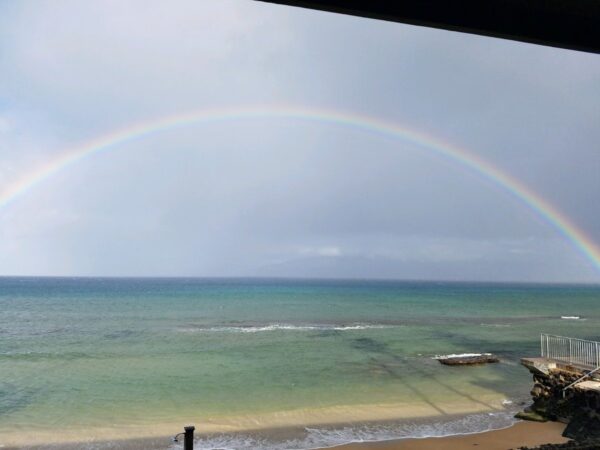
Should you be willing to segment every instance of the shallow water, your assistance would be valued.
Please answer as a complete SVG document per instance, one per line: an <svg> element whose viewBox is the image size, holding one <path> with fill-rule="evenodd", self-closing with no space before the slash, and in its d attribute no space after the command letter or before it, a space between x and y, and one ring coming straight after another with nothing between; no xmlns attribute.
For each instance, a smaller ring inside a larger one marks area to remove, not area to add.
<svg viewBox="0 0 600 450"><path fill-rule="evenodd" d="M531 377L518 363L519 357L539 354L539 333L544 332L591 339L600 339L600 287L585 286L514 285L356 281L144 279L0 278L0 444L16 443L23 431L33 426L41 440L80 435L115 439L132 432L150 435L176 433L185 423L194 423L202 432L293 426L303 431L292 440L282 438L268 445L311 447L315 442L339 443L359 439L419 436L437 422L435 429L470 432L503 425L519 401L526 400ZM503 358L500 364L466 368L446 367L431 358L439 353L494 352ZM386 428L355 424L371 420L390 420L395 413L397 421ZM456 411L479 413L466 419L450 417ZM410 421L411 411L421 411L419 422ZM242 439L239 434L228 434L217 439ZM504 398L515 401L505 412ZM581 316L580 320L564 320L560 316ZM338 423L335 427L319 428L323 423Z"/></svg>

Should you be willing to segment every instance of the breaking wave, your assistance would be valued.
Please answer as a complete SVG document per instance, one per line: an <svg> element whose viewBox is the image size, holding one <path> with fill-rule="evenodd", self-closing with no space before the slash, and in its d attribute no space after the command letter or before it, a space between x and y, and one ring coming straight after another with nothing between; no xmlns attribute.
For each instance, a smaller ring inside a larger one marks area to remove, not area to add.
<svg viewBox="0 0 600 450"><path fill-rule="evenodd" d="M237 326L191 327L180 328L179 331L184 332L225 332L236 333L252 333L276 331L346 331L372 329L377 329L392 328L400 325L364 324L332 325L302 325L280 324L269 324L258 326Z"/></svg>
<svg viewBox="0 0 600 450"><path fill-rule="evenodd" d="M410 438L421 438L471 434L510 427L517 422L513 416L515 411L504 411L491 413L471 415L447 421L441 421L426 423L409 422L400 424L351 426L339 428L305 428L302 435L288 439L280 439L270 438L265 435L241 434L225 434L197 439L194 447L203 450L301 450L333 447L344 444L360 442L371 442ZM181 444L174 444L170 449L177 450L182 448Z"/></svg>

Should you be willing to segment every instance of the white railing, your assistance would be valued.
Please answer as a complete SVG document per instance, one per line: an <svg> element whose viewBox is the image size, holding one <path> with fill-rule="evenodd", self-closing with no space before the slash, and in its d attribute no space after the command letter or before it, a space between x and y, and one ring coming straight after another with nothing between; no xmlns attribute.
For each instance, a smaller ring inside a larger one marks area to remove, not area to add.
<svg viewBox="0 0 600 450"><path fill-rule="evenodd" d="M583 366L594 368L600 367L600 342L572 338L545 334L541 334L541 356L544 358L553 359Z"/></svg>

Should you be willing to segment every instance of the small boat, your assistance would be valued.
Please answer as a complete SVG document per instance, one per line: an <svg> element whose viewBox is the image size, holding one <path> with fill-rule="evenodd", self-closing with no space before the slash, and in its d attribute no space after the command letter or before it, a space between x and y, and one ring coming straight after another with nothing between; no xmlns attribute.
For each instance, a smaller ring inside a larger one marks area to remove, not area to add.
<svg viewBox="0 0 600 450"><path fill-rule="evenodd" d="M561 316L561 319L572 320L579 320L580 318L580 316Z"/></svg>

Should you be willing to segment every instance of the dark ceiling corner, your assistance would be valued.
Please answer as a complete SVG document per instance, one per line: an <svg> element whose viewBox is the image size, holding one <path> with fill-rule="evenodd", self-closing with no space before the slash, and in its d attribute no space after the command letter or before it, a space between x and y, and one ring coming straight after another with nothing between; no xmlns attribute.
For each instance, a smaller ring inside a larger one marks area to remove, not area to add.
<svg viewBox="0 0 600 450"><path fill-rule="evenodd" d="M600 53L600 0L258 0L267 2L410 24L476 34L587 52Z"/></svg>

